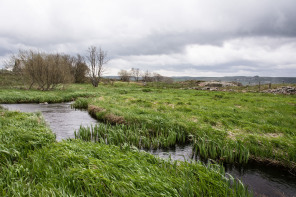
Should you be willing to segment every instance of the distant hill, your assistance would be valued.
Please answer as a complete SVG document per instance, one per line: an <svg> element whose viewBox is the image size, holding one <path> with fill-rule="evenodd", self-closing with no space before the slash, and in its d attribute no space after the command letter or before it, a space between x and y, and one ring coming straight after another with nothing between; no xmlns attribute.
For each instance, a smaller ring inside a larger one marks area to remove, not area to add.
<svg viewBox="0 0 296 197"><path fill-rule="evenodd" d="M172 77L174 80L179 81L189 80L193 80L212 81L210 80L219 81L230 81L239 82L243 84L244 85L249 85L247 84L253 85L258 84L260 80L261 85L262 84L266 84L270 83L274 84L287 83L291 83L296 84L296 77L264 77L256 76L252 77L248 76L239 76L219 77L196 77L183 76L179 77Z"/></svg>
<svg viewBox="0 0 296 197"><path fill-rule="evenodd" d="M270 83L274 84L289 83L296 84L296 77L271 77L251 76L237 76L217 77L197 77L183 76L177 77L170 77L172 78L176 81L194 80L209 81L228 81L239 82L243 84L244 85L249 85L247 84L254 85L259 83L259 80L261 84L266 84ZM121 77L117 76L106 76L106 78L120 79L119 78Z"/></svg>

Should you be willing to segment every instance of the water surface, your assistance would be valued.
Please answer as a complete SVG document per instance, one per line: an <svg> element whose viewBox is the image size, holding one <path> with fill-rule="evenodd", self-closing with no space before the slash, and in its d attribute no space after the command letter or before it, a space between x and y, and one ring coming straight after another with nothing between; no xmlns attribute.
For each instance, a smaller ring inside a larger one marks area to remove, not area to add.
<svg viewBox="0 0 296 197"><path fill-rule="evenodd" d="M252 190L255 196L259 196L266 197L264 196L273 197L296 197L296 177L284 170L272 166L260 165L248 162L248 165L240 166L225 164L225 171L234 177L239 179ZM172 160L190 161L193 159L200 159L198 158L193 158L192 145L188 145L186 146L177 146L174 148L167 149L149 150L150 153L159 157L167 159L171 157Z"/></svg>
<svg viewBox="0 0 296 197"><path fill-rule="evenodd" d="M89 115L87 111L83 111L79 110L71 109L71 103L58 103L54 104L2 104L2 106L10 110L26 112L42 112L44 118L47 123L51 129L56 135L57 142L63 139L74 138L74 131L79 129L80 125L85 126L90 126L88 125L99 123Z"/></svg>

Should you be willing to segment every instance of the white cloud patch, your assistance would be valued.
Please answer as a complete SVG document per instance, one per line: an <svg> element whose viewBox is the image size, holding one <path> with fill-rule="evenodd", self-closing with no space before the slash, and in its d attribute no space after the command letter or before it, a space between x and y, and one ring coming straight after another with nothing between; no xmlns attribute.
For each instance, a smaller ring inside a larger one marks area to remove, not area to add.
<svg viewBox="0 0 296 197"><path fill-rule="evenodd" d="M281 69L279 70L286 69L296 69L296 63L292 64L280 65L276 66L276 69Z"/></svg>
<svg viewBox="0 0 296 197"><path fill-rule="evenodd" d="M287 39L279 40L276 38L266 38L259 37L255 38L244 38L225 41L221 46L211 45L188 45L182 53L154 55L124 56L110 61L110 66L120 69L127 69L135 67L139 68L143 70L158 71L165 75L192 75L197 76L201 74L204 76L209 76L209 74L216 74L213 76L227 76L237 74L257 75L264 71L270 74L273 69L295 69L296 55L296 40ZM217 72L211 72L214 68ZM204 69L210 70L205 73ZM188 71L188 68L194 69ZM241 62L245 62L242 66Z"/></svg>
<svg viewBox="0 0 296 197"><path fill-rule="evenodd" d="M287 39L269 38L255 37L257 38L251 37L253 38L241 38L232 40L228 40L224 42L222 46L200 45L191 45L186 48L186 50L188 57L190 63L197 65L213 65L236 61L249 61L267 64L278 64L283 63L296 62L296 39L288 39L289 41L287 43ZM277 43L276 45L273 43Z"/></svg>

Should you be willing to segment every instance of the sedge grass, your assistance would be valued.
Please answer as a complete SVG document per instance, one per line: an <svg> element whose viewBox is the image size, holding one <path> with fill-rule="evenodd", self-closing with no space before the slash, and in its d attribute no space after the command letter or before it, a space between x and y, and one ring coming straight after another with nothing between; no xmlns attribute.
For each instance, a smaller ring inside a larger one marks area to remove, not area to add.
<svg viewBox="0 0 296 197"><path fill-rule="evenodd" d="M32 114L16 112L12 112L0 109L0 118L1 128L0 133L2 146L0 154L1 158L0 169L0 195L3 196L251 196L246 187L239 181L225 175L224 169L218 165L212 164L205 165L195 162L191 163L178 161L164 160L157 158L150 154L139 150L133 146L126 144L121 146L107 145L103 143L92 143L79 140L71 140L59 142L54 142L54 136L40 118L40 114ZM12 151L8 158L5 150L11 150L13 149L18 152L16 159L11 160ZM27 137L22 137L25 133Z"/></svg>
<svg viewBox="0 0 296 197"><path fill-rule="evenodd" d="M67 142L54 143L49 147L38 150L29 155L28 159L21 161L13 166L9 166L3 169L0 178L0 189L3 195L11 196L15 195L26 196L24 195L35 196L42 194L42 196L63 196L66 194L72 196L249 196L251 195L243 184L232 178L226 178L223 170L220 166L214 165L205 166L200 163L175 162L159 159L147 153L139 151L127 145L120 148L116 146L90 143L72 140Z"/></svg>
<svg viewBox="0 0 296 197"><path fill-rule="evenodd" d="M145 137L149 136L151 140L162 147L166 146L165 143L157 143L161 140L150 133L159 133L161 129L174 133L188 143L192 135L195 140L195 149L200 156L217 158L224 161L245 163L249 158L279 162L283 165L293 168L296 163L296 130L295 111L296 109L295 96L291 95L277 95L258 93L214 92L191 90L170 89L168 88L164 89L149 87L144 88L140 85L118 83L113 86L100 88L100 96L89 100L89 105L98 106L101 110L92 115L99 120L113 124L118 123L107 117L114 116L121 117L127 125L138 125L137 130L145 130ZM176 144L181 141L176 140ZM167 146L172 146L169 142Z"/></svg>
<svg viewBox="0 0 296 197"><path fill-rule="evenodd" d="M32 113L24 114L24 113L8 111L0 108L0 164L10 163L18 160L18 159L26 157L29 152L47 145L55 141L55 136L47 127L40 113Z"/></svg>
<svg viewBox="0 0 296 197"><path fill-rule="evenodd" d="M83 100L79 99L81 107L94 106L100 109L91 114L97 119L112 124L138 125L133 129L143 132L135 131L137 144L142 135L148 139L150 146L172 146L171 142L165 143L165 139L170 135L172 139L168 140L178 143L191 142L195 143L196 154L206 157L212 157L223 160L244 163L248 158L273 161L292 168L296 166L296 120L296 110L295 95L277 95L258 93L216 92L176 89L163 86L145 86L135 83L116 83L112 85L100 85L97 89L87 85L71 85L60 94L59 90L43 93L43 100L51 100L50 94L56 94L51 99L61 98L71 98L71 93L81 97L85 94L94 96ZM39 92L13 90L10 94L5 90L0 91L0 101L21 102L25 93L32 96L28 101L40 100ZM127 140L126 143L135 144L129 141L134 139L130 136L121 138ZM116 133L113 128L110 132ZM174 140L174 135L179 140Z"/></svg>

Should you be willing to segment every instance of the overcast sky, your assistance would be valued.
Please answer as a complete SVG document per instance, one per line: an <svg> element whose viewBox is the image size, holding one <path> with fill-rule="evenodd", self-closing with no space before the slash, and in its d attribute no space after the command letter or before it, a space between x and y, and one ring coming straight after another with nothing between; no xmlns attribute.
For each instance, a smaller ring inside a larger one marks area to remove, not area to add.
<svg viewBox="0 0 296 197"><path fill-rule="evenodd" d="M78 53L85 55L87 48L91 45L98 46L107 51L110 58L107 75L116 75L120 69L138 68L155 72L168 76L252 76L256 75L271 76L296 77L296 0L290 0L136 0L0 0L0 60L6 59L11 53L15 53L20 49L36 49L48 52L60 52L74 55Z"/></svg>

